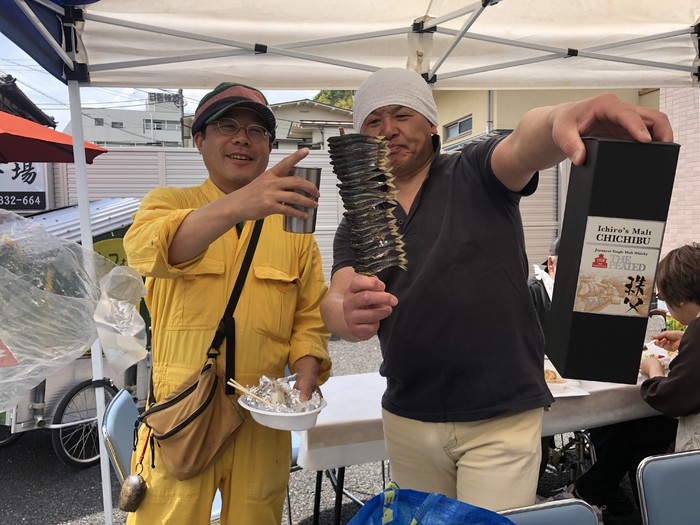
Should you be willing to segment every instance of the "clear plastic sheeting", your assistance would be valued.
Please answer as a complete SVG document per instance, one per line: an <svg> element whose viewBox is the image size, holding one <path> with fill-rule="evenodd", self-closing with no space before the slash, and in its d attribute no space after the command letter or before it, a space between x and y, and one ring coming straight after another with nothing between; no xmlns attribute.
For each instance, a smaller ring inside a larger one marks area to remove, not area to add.
<svg viewBox="0 0 700 525"><path fill-rule="evenodd" d="M36 222L0 208L0 348L0 412L12 408L35 386L48 376L86 352L97 338L94 316L100 296L99 281L115 268L115 264L95 252L85 249L73 242L60 239L48 233Z"/></svg>
<svg viewBox="0 0 700 525"><path fill-rule="evenodd" d="M111 367L118 373L122 373L132 365L145 358L147 354L146 348L146 328L145 323L138 311L138 305L141 299L146 293L146 289L140 274L131 268L124 266L117 266L108 274L100 280L100 284L102 292L94 317L100 342L105 356Z"/></svg>

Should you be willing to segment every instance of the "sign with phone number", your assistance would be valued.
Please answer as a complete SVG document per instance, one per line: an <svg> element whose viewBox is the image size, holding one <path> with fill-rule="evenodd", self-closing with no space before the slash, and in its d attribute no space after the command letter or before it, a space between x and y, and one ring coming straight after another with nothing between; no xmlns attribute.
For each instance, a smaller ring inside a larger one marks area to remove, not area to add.
<svg viewBox="0 0 700 525"><path fill-rule="evenodd" d="M46 194L43 192L0 192L0 207L10 211L23 210L46 210Z"/></svg>

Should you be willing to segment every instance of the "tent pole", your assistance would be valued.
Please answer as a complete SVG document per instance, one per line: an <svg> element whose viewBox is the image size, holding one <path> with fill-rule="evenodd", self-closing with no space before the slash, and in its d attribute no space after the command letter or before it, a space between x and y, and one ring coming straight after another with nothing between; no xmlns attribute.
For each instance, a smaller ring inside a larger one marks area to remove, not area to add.
<svg viewBox="0 0 700 525"><path fill-rule="evenodd" d="M90 215L85 152L81 108L80 90L78 81L68 80L68 87L72 129L77 195L80 220L81 242L84 249L93 250L93 244ZM92 374L95 387L97 418L97 431L99 436L100 460L105 525L112 525L113 521L112 512L112 501L109 459L105 444L101 436L101 431L105 407L104 387L101 382L103 375L102 349L97 339L91 349ZM92 259L88 257L86 267L88 274L94 280L96 275L95 270L92 266Z"/></svg>

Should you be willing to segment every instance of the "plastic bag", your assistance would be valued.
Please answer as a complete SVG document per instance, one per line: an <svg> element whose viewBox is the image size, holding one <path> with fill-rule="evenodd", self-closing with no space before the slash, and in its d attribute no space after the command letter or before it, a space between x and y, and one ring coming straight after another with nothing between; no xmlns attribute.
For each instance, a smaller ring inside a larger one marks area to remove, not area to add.
<svg viewBox="0 0 700 525"><path fill-rule="evenodd" d="M385 490L368 501L351 520L348 525L505 525L515 525L510 519L495 512L468 504L439 494L399 488L393 481Z"/></svg>
<svg viewBox="0 0 700 525"><path fill-rule="evenodd" d="M95 312L94 317L101 346L106 359L110 365L116 372L121 374L132 365L143 359L147 356L146 345L146 330L145 323L138 310L139 301L147 294L142 278L134 269L124 266L117 266L99 281L102 292Z"/></svg>
<svg viewBox="0 0 700 525"><path fill-rule="evenodd" d="M59 369L85 353L98 337L94 317L100 294L99 281L116 267L114 263L93 251L85 249L75 242L64 240L49 234L39 223L0 208L0 336L0 412L11 409L36 385Z"/></svg>

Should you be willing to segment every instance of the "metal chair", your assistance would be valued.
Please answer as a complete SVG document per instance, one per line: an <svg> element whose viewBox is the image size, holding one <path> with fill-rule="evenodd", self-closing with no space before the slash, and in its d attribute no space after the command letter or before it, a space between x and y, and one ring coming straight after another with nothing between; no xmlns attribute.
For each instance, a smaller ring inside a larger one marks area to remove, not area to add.
<svg viewBox="0 0 700 525"><path fill-rule="evenodd" d="M134 424L139 414L138 409L130 393L122 388L106 407L103 418L102 434L109 454L110 461L120 483L129 475L134 441Z"/></svg>
<svg viewBox="0 0 700 525"><path fill-rule="evenodd" d="M700 499L699 495L700 481L700 450L651 456L643 460L640 464L637 471L637 477L640 499L640 506L644 525L697 525L700 515Z"/></svg>
<svg viewBox="0 0 700 525"><path fill-rule="evenodd" d="M575 499L547 502L531 506L512 509L499 512L499 514L504 515L517 525L598 525L598 518L594 509L584 501Z"/></svg>
<svg viewBox="0 0 700 525"><path fill-rule="evenodd" d="M290 473L296 472L302 468L297 462L301 439L299 435L293 431L291 432L292 450L292 456ZM289 483L287 489L287 504L288 516L289 524L292 525L292 520L291 501Z"/></svg>

